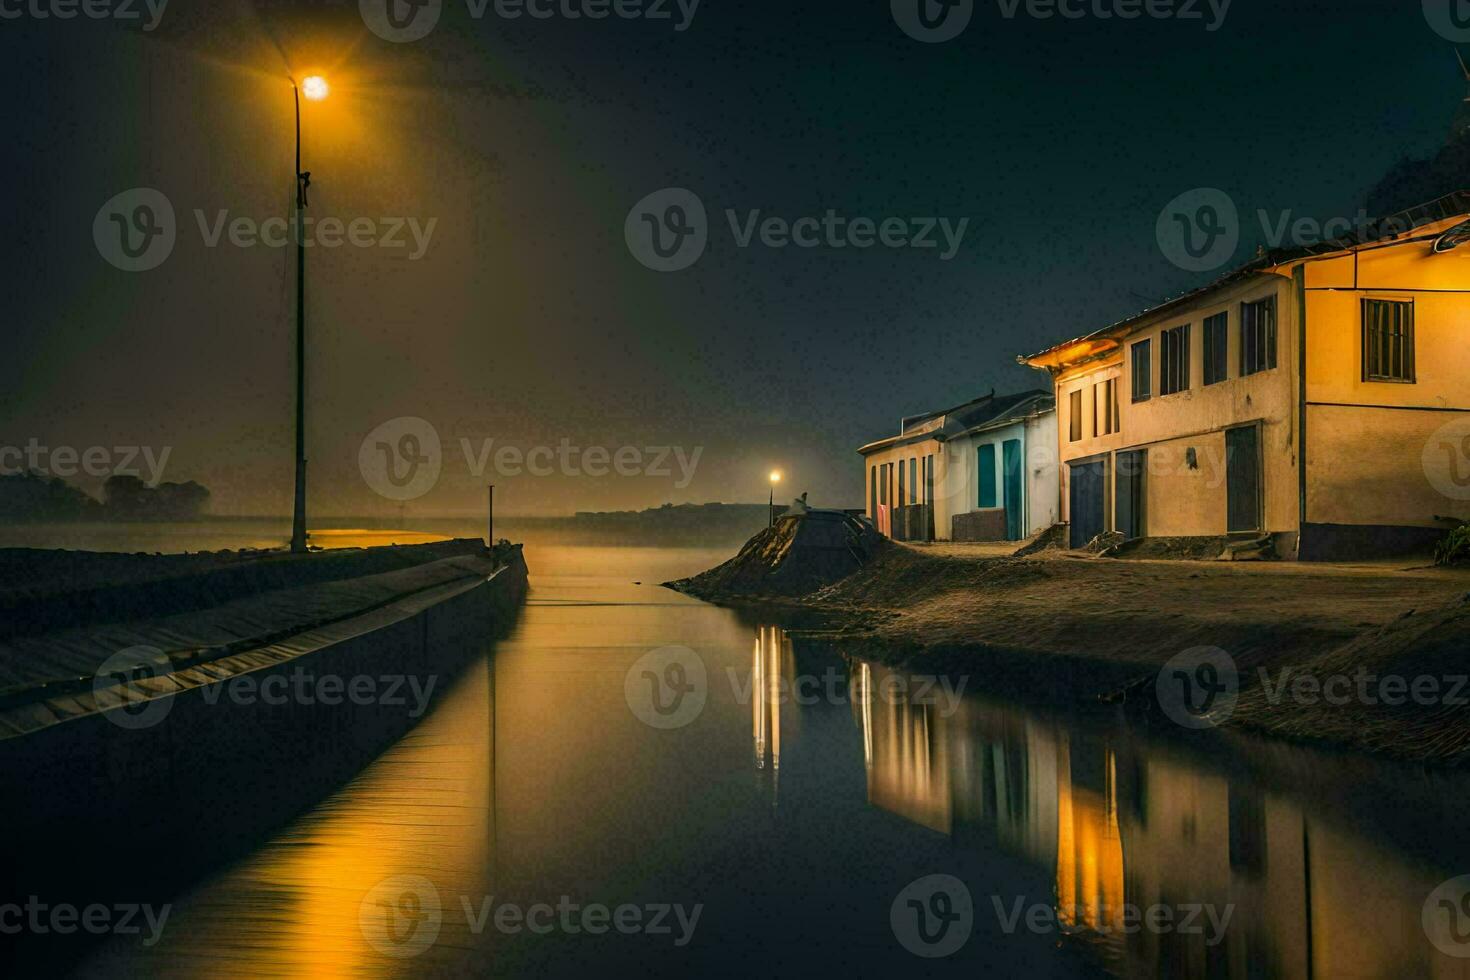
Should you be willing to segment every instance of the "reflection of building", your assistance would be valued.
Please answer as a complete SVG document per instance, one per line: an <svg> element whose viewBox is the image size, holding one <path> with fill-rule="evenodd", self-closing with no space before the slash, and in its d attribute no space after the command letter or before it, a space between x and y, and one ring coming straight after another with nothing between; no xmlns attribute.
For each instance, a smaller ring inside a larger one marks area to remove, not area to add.
<svg viewBox="0 0 1470 980"><path fill-rule="evenodd" d="M1321 819L1295 801L1210 771L1136 740L1080 733L1060 722L1043 721L1015 707L966 698L954 710L877 696L888 669L859 662L850 677L855 722L862 730L870 803L960 841L980 836L1026 858L1055 882L1055 906L1061 927L1082 936L1126 976L1195 978L1464 977L1464 963L1434 952L1420 926L1421 903L1437 884L1457 872L1426 867ZM1197 931L1123 930L1125 909L1154 907L1168 907L1176 923L1188 915ZM976 894L976 909L989 907L988 895ZM1218 943L1215 922L1224 920L1224 937Z"/></svg>
<svg viewBox="0 0 1470 980"><path fill-rule="evenodd" d="M783 702L789 701L795 677L794 658L790 640L784 630L774 626L760 626L758 630L753 652L750 692L755 769L768 775L772 802L776 800L779 787ZM797 715L794 709L788 709L785 723L789 727L795 722Z"/></svg>

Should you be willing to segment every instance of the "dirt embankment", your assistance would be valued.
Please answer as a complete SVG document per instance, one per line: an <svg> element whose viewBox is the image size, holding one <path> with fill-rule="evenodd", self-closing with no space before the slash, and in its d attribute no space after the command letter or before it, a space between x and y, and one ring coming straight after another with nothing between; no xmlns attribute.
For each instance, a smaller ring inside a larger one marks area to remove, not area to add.
<svg viewBox="0 0 1470 980"><path fill-rule="evenodd" d="M965 556L882 542L856 571L788 601L837 624L820 634L851 652L888 662L973 675L977 686L1053 701L1113 699L1153 718L1162 717L1153 689L1161 668L1173 657L1195 647L1213 647L1227 653L1238 670L1240 694L1227 723L1286 737L1327 741L1420 760L1470 762L1470 693L1470 682L1456 692L1457 678L1470 674L1470 570L1423 567L1095 559L1052 550L1030 558ZM1437 678L1435 703L1412 697L1393 705L1380 696L1383 677ZM1304 674L1320 685L1338 674L1352 677L1352 695L1326 698L1319 687L1280 687ZM750 597L725 594L705 596L736 603Z"/></svg>

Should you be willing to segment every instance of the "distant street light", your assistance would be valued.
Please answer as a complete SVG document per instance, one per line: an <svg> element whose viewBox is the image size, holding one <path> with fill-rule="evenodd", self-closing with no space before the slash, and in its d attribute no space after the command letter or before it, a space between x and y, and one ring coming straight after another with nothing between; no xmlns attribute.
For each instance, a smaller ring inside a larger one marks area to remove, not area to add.
<svg viewBox="0 0 1470 980"><path fill-rule="evenodd" d="M296 335L296 431L295 488L291 550L294 554L307 552L305 424L305 303L304 289L305 275L304 209L307 205L306 191L311 181L311 173L301 169L301 112L300 99L303 94L309 101L323 101L329 93L329 87L323 76L313 75L305 78L299 86L292 80L295 115L296 145L295 151L297 272Z"/></svg>
<svg viewBox="0 0 1470 980"><path fill-rule="evenodd" d="M769 520L768 527L774 527L774 489L777 484L781 482L782 476L781 471L772 471L769 476L770 484Z"/></svg>

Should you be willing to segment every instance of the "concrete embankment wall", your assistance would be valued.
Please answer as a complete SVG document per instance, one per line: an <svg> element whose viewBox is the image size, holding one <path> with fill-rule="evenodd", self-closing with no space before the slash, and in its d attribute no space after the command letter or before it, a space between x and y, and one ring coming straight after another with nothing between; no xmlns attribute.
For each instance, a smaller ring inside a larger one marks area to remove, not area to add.
<svg viewBox="0 0 1470 980"><path fill-rule="evenodd" d="M5 800L5 852L29 891L84 901L140 901L196 877L201 871L246 851L267 832L328 793L417 723L415 690L443 692L463 665L511 626L527 589L527 569L518 546L486 577L407 596L401 601L302 633L286 642L196 667L220 683L194 684L135 706L125 716L93 711L0 742L0 792ZM331 699L262 696L274 676L277 690L299 690L299 677L343 679L343 694ZM354 678L372 678L379 698L355 698L344 695ZM145 727L126 727L148 710L163 716ZM233 695L228 685L245 678L253 696ZM396 698L385 696L392 683L398 684Z"/></svg>

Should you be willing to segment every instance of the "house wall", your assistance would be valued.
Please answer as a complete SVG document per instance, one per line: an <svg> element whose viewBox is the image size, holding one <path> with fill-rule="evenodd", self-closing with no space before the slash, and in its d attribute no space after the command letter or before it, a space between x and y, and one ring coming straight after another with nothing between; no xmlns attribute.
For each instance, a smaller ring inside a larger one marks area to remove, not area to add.
<svg viewBox="0 0 1470 980"><path fill-rule="evenodd" d="M1348 552L1392 552L1426 547L1446 526L1436 516L1470 519L1470 306L1470 247L1435 255L1428 240L1397 244L1303 265L1307 332L1306 500L1307 521L1317 542L1303 542L1312 557L1339 557ZM1363 301L1366 297L1414 302L1416 376L1413 383L1363 380Z"/></svg>
<svg viewBox="0 0 1470 980"><path fill-rule="evenodd" d="M906 506L914 502L922 503L925 490L924 459L930 456L934 458L934 478L936 499L943 480L943 444L935 438L922 438L910 443L883 448L864 456L863 476L866 514L877 523L879 499L875 501L872 490L872 470L887 464L893 464L894 470L888 479L889 487L888 501L890 508L899 503ZM917 494L910 484L909 467L911 460L919 460L916 470L919 475ZM901 462L904 467L904 497L900 503L896 497L899 483L897 468ZM936 513L936 534L947 536L947 523L941 527ZM886 533L890 533L888 529L879 527Z"/></svg>
<svg viewBox="0 0 1470 980"><path fill-rule="evenodd" d="M1149 452L1145 480L1145 531L1148 536L1210 536L1227 534L1225 430L1252 423L1261 429L1264 530L1277 533L1296 532L1299 520L1295 417L1297 312L1290 278L1262 274L1210 295L1197 304L1140 322L1118 350L1056 375L1057 413L1063 519L1070 521L1068 463L1102 456L1108 461L1107 528L1116 528L1116 452L1143 448ZM1244 377L1240 376L1241 305L1275 295L1277 304L1277 368ZM1189 387L1171 395L1161 394L1160 375L1162 332L1188 324L1189 328ZM1228 314L1227 379L1208 386L1204 384L1204 320L1218 313ZM1149 399L1133 402L1132 346L1150 340ZM1118 432L1109 434L1101 418L1103 383L1115 380L1118 402ZM1071 440L1072 394L1081 391L1081 439Z"/></svg>
<svg viewBox="0 0 1470 980"><path fill-rule="evenodd" d="M1056 442L1057 413L1048 411L1001 427L951 439L945 445L945 480L936 484L936 525L942 538L949 539L954 517L978 510L980 501L979 447L989 444L996 446L995 499L998 506L1003 504L1003 443L1012 440L1020 441L1025 477L1023 484L1023 534L1028 537L1055 524L1058 519L1058 484Z"/></svg>

